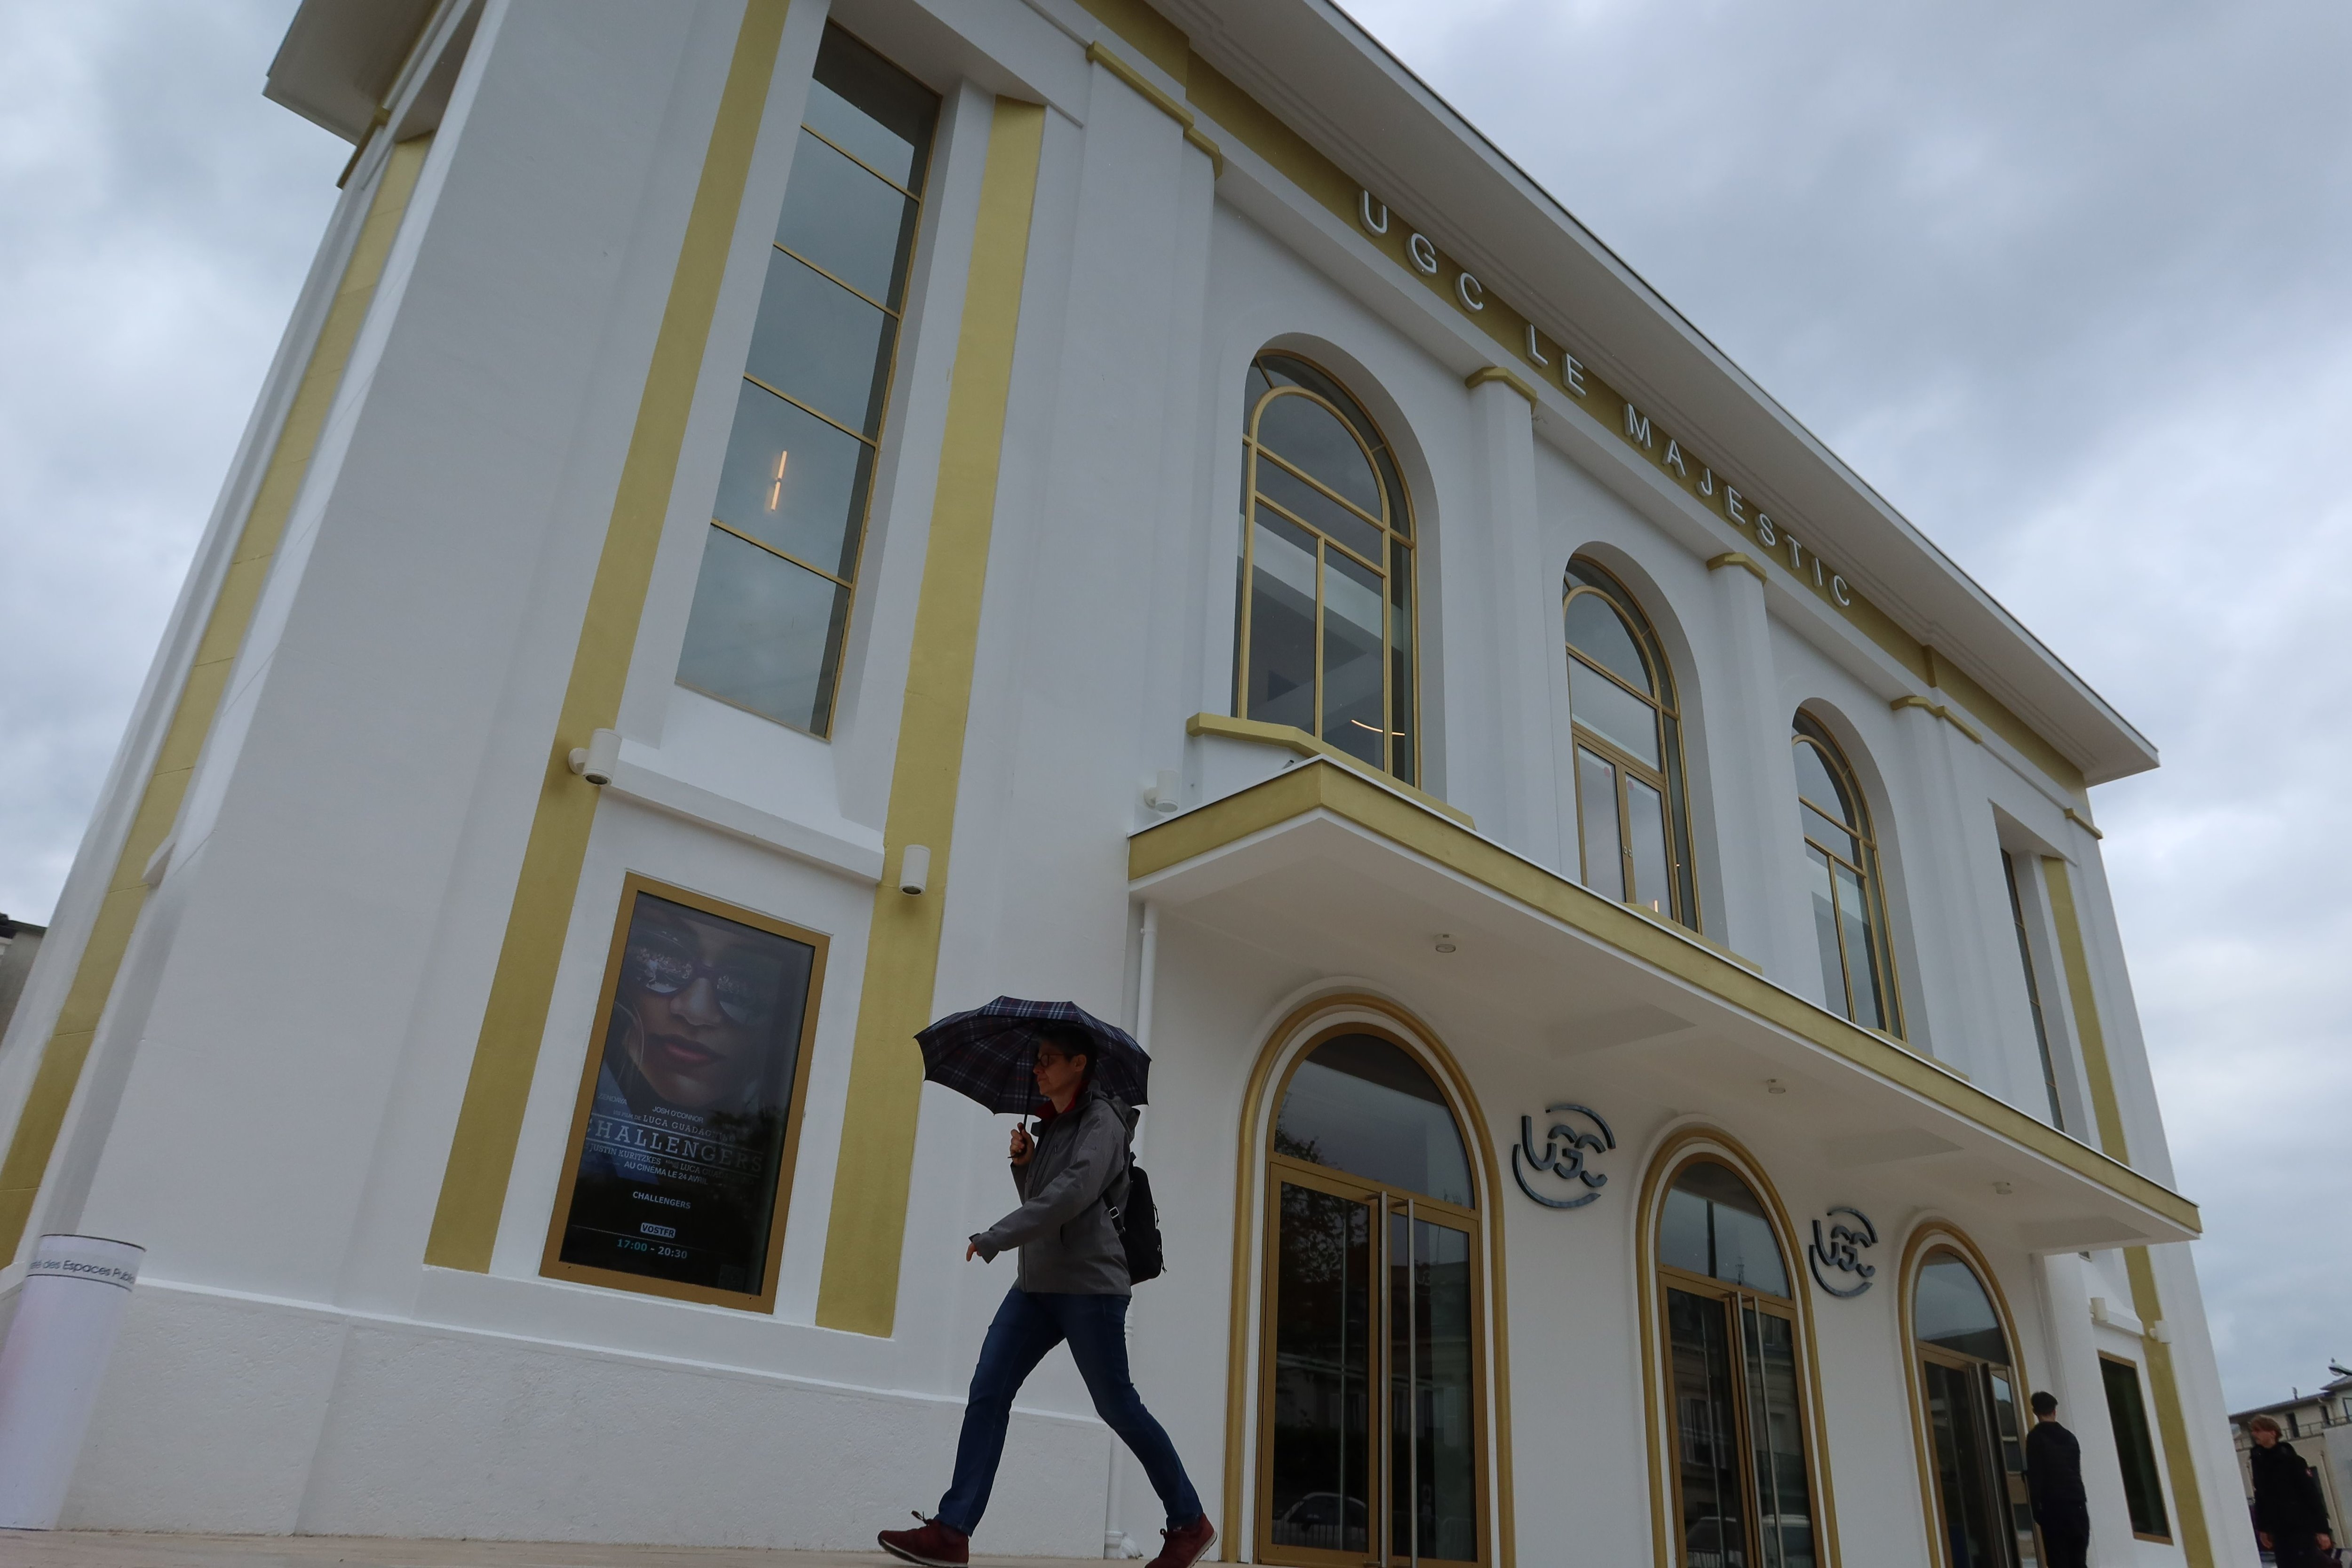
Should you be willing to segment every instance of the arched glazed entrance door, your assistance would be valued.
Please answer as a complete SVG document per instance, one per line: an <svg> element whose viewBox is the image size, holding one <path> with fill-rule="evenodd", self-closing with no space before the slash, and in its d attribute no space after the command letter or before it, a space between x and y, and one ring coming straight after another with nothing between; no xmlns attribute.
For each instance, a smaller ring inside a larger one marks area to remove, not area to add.
<svg viewBox="0 0 2352 1568"><path fill-rule="evenodd" d="M1468 1152L1448 1103L1426 1069L1402 1046L1371 1033L1339 1032L1304 1053L1284 1085L1267 1162L1265 1354L1261 1392L1256 1560L1313 1568L1483 1562L1484 1408L1480 1240Z"/></svg>
<svg viewBox="0 0 2352 1568"><path fill-rule="evenodd" d="M1675 1563L1682 1568L1814 1568L1817 1552L1791 1275L1763 1204L1738 1173L1716 1159L1699 1158L1680 1168L1664 1198L1655 1254L1667 1338L1675 1443Z"/></svg>
<svg viewBox="0 0 2352 1568"><path fill-rule="evenodd" d="M1955 1251L1941 1247L1927 1255L1914 1286L1912 1323L1934 1473L1937 1526L1947 1568L2033 1568L2038 1563L2024 1472L2024 1419L2011 1349L1998 1313L1971 1266Z"/></svg>

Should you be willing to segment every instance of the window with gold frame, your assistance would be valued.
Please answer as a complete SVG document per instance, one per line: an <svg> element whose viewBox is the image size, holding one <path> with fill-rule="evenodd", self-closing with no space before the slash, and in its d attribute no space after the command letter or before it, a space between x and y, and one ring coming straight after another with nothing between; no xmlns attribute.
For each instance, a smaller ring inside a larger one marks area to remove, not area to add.
<svg viewBox="0 0 2352 1568"><path fill-rule="evenodd" d="M1309 1568L1364 1568L1365 1563L1491 1563L1484 1513L1487 1485L1482 1233L1467 1142L1436 1080L1402 1043L1360 1024L1329 1029L1297 1056L1279 1088L1265 1178L1264 1335L1260 1390L1255 1561Z"/></svg>
<svg viewBox="0 0 2352 1568"><path fill-rule="evenodd" d="M1675 1168L1658 1214L1655 1262L1666 1364L1672 1480L1672 1562L1679 1568L1812 1568L1821 1559L1804 1384L1807 1365L1790 1262L1763 1203L1741 1174L1720 1160L1701 1153Z"/></svg>
<svg viewBox="0 0 2352 1568"><path fill-rule="evenodd" d="M1654 629L1631 593L1608 571L1580 557L1570 562L1564 584L1563 616L1575 748L1575 784L1580 879L1586 886L1621 901L1634 903L1697 931L1700 921L1692 859L1678 710L1672 670Z"/></svg>
<svg viewBox="0 0 2352 1568"><path fill-rule="evenodd" d="M541 1268L544 1276L757 1311L772 1311L828 942L825 935L634 874L625 877L596 1013L597 1033L587 1054Z"/></svg>
<svg viewBox="0 0 2352 1568"><path fill-rule="evenodd" d="M1894 962L1878 852L1864 796L1849 761L1825 727L1811 715L1800 710L1793 721L1792 745L1800 805L1800 826L1811 873L1810 885L1827 1006L1863 1026L1900 1037L1904 1033L1899 985Z"/></svg>
<svg viewBox="0 0 2352 1568"><path fill-rule="evenodd" d="M1412 511L1393 454L1371 417L1333 376L1297 354L1268 351L1253 362L1246 384L1236 640L1235 716L1295 727L1409 784L1418 782L1418 751Z"/></svg>
<svg viewBox="0 0 2352 1568"><path fill-rule="evenodd" d="M680 685L821 738L830 734L861 563L940 101L937 94L831 22L823 33L747 356L677 678Z"/></svg>

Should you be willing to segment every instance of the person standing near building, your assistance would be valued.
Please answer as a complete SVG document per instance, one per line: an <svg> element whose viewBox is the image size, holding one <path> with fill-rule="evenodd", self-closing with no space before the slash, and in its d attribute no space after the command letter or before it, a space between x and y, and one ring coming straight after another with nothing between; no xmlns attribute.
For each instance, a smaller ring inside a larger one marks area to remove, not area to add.
<svg viewBox="0 0 2352 1568"><path fill-rule="evenodd" d="M2082 1481L2080 1447L2075 1436L2056 1420L2057 1401L2047 1391L2036 1391L2029 1401L2036 1422L2025 1439L2026 1462L2032 1515L2040 1530L2047 1557L2046 1568L2085 1568L2090 1531L2085 1493Z"/></svg>
<svg viewBox="0 0 2352 1568"><path fill-rule="evenodd" d="M888 1553L923 1568L965 1568L970 1538L986 1506L1003 1447L1013 1400L1027 1376L1057 1343L1067 1342L1098 1414L1139 1459L1168 1514L1163 1548L1149 1568L1192 1568L1217 1538L1170 1438L1143 1405L1130 1380L1125 1327L1131 1287L1125 1248L1110 1211L1126 1198L1129 1142L1138 1112L1087 1079L1091 1036L1075 1025L1040 1026L1033 1076L1048 1104L1034 1137L1017 1125L1011 1135L1010 1165L1022 1205L992 1227L970 1237L965 1258L992 1261L1004 1248L1020 1250L1019 1275L987 1332L971 1383L951 1481L934 1515L916 1530L881 1531L877 1542Z"/></svg>
<svg viewBox="0 0 2352 1568"><path fill-rule="evenodd" d="M2290 1443L2284 1442L2279 1423L2268 1415L2257 1415L2245 1423L2253 1446L2249 1455L2253 1488L2253 1512L2259 1544L2275 1554L2278 1568L2319 1568L2321 1553L2333 1549L2331 1528L2318 1480Z"/></svg>

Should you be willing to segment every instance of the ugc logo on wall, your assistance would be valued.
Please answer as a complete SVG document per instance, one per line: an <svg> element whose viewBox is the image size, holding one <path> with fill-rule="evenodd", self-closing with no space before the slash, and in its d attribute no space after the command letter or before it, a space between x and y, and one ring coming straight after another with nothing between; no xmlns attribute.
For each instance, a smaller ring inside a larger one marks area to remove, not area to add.
<svg viewBox="0 0 2352 1568"><path fill-rule="evenodd" d="M1536 1203L1552 1209L1577 1209L1595 1202L1610 1178L1587 1167L1587 1155L1610 1152L1617 1146L1613 1131L1597 1110L1575 1102L1559 1102L1545 1107L1545 1117L1574 1116L1589 1121L1597 1132L1568 1121L1552 1121L1547 1131L1541 1151L1537 1151L1532 1116L1522 1115L1520 1139L1512 1148L1512 1171L1521 1190Z"/></svg>

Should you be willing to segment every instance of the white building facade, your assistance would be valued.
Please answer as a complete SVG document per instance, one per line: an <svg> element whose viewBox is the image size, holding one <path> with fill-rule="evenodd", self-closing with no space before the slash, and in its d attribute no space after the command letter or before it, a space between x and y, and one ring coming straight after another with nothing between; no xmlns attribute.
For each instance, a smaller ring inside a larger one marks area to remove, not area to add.
<svg viewBox="0 0 2352 1568"><path fill-rule="evenodd" d="M1238 1562L2020 1567L2039 1561L2013 1467L2023 1394L2047 1387L2083 1441L2096 1563L2252 1563L2219 1384L2087 795L2157 762L2148 743L1553 203L1340 14L1313 0L309 1L273 69L271 95L357 143L342 196L0 1056L0 1289L51 1231L119 1237L149 1251L68 1506L82 1527L860 1547L945 1487L967 1375L1010 1268L962 1262L963 1238L1009 1208L1001 1120L921 1079L915 1029L1000 994L1069 999L1135 1030L1156 1061L1137 1154L1158 1189L1170 1270L1135 1296L1135 1368ZM979 1550L1087 1556L1163 1522L1060 1356L1030 1384Z"/></svg>

